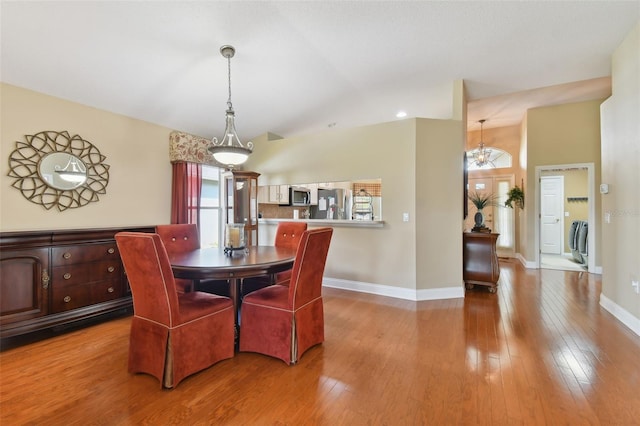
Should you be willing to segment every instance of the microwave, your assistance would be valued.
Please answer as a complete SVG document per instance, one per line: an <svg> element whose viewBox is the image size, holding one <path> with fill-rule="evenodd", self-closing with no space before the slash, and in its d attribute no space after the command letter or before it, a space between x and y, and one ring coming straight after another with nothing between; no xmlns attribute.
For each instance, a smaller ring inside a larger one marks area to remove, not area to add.
<svg viewBox="0 0 640 426"><path fill-rule="evenodd" d="M289 205L294 206L309 206L311 201L310 192L307 188L300 187L296 187L292 186L289 190Z"/></svg>

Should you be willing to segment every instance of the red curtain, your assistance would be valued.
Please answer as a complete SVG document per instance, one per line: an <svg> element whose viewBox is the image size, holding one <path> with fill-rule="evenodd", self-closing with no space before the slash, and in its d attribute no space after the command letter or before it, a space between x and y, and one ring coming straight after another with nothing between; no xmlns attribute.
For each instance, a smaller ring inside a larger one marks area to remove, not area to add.
<svg viewBox="0 0 640 426"><path fill-rule="evenodd" d="M198 225L199 221L200 204L202 181L202 167L200 163L179 162L173 163L172 195L171 224L183 224L190 223Z"/></svg>

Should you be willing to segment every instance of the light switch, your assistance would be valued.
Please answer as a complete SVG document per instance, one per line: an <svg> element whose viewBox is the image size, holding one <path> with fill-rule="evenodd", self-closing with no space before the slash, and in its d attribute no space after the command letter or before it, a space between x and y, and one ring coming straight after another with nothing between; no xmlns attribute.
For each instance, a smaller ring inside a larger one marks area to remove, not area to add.
<svg viewBox="0 0 640 426"><path fill-rule="evenodd" d="M403 213L403 222L409 222L409 213Z"/></svg>
<svg viewBox="0 0 640 426"><path fill-rule="evenodd" d="M569 217L570 215L570 214L567 210L565 213L565 217Z"/></svg>

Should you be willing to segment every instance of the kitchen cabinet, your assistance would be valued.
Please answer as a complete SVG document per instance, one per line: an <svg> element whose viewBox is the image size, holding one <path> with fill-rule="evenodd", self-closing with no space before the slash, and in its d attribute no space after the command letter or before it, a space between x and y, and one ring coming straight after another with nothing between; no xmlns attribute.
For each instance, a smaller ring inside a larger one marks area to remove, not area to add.
<svg viewBox="0 0 640 426"><path fill-rule="evenodd" d="M269 185L269 203L274 204L289 204L289 185Z"/></svg>
<svg viewBox="0 0 640 426"><path fill-rule="evenodd" d="M131 312L132 301L114 237L118 231L154 232L154 227L123 228L10 232L0 233L0 335L3 339L53 327L64 326L105 314L119 312Z"/></svg>
<svg viewBox="0 0 640 426"><path fill-rule="evenodd" d="M260 174L255 172L245 171L237 171L233 170L223 174L224 183L225 205L225 223L230 224L244 224L247 245L258 245L258 189L257 180Z"/></svg>
<svg viewBox="0 0 640 426"><path fill-rule="evenodd" d="M463 279L467 289L471 289L476 285L488 286L491 293L496 293L500 271L496 247L497 238L499 237L499 233L473 232L463 232Z"/></svg>
<svg viewBox="0 0 640 426"><path fill-rule="evenodd" d="M261 204L268 204L270 203L269 198L269 186L259 186L258 189L258 203Z"/></svg>
<svg viewBox="0 0 640 426"><path fill-rule="evenodd" d="M310 205L318 205L318 191L319 185L317 184L308 184L304 186L309 189L310 193Z"/></svg>

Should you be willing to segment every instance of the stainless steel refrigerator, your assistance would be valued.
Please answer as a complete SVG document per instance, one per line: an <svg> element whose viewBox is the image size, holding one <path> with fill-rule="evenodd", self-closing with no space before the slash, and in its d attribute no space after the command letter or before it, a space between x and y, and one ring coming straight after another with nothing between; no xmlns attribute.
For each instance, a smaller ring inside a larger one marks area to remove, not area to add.
<svg viewBox="0 0 640 426"><path fill-rule="evenodd" d="M318 189L318 206L310 206L310 219L350 219L351 211L350 202L350 192L352 191L341 189Z"/></svg>

